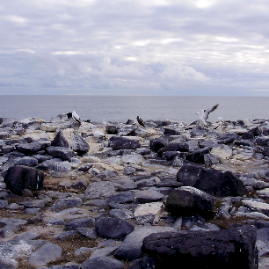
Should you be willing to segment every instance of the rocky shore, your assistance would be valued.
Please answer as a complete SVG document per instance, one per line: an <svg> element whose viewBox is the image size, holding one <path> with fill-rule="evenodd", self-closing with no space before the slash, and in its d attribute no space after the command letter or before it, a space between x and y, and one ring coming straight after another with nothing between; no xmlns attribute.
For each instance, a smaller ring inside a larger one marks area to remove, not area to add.
<svg viewBox="0 0 269 269"><path fill-rule="evenodd" d="M66 113L53 118L48 122L35 118L18 121L6 118L0 120L0 269L20 268L82 269L197 268L228 268L240 269L269 268L269 119L212 122L207 126L201 126L196 122L189 124L178 122L149 120L145 122L145 127L132 120L128 120L124 123L83 121L79 123Z"/></svg>

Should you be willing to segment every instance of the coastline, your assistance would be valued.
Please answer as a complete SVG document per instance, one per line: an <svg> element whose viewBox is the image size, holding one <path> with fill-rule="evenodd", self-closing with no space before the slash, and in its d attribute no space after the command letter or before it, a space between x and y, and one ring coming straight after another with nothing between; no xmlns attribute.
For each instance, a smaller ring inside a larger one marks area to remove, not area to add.
<svg viewBox="0 0 269 269"><path fill-rule="evenodd" d="M252 260L255 269L255 257L250 257L249 252L259 250L259 269L268 263L269 243L263 234L269 232L269 172L268 168L269 158L269 122L265 120L245 120L213 122L208 126L200 126L195 122L191 124L166 120L153 121L145 121L145 128L134 121L129 121L128 124L118 123L82 121L81 125L64 113L48 121L31 118L19 122L3 118L0 125L1 151L0 204L1 224L0 233L3 241L15 245L18 252L14 254L5 244L0 244L0 248L3 252L10 253L5 261L0 261L16 268L29 268L62 266L72 262L74 266L88 266L97 257L116 264L121 268L130 268L148 255L147 245L143 245L144 239L154 233L166 232L168 233L195 232L201 236L205 231L214 233L244 226L256 228L245 232L253 234L255 241L249 248L245 258ZM180 195L189 194L196 199L199 192L200 205L178 204L170 197L180 191ZM21 175L29 170L33 183L22 188L25 178ZM48 243L55 252L48 257L42 252ZM201 174L207 174L210 182L191 173L196 169ZM228 172L229 177L226 189L219 182L225 182L222 175ZM155 258L156 250L151 250L152 263L158 262ZM204 201L210 205L205 209L200 206ZM120 228L116 231L109 227L117 224ZM17 173L16 182L11 173ZM42 182L36 184L37 176ZM23 252L27 245L28 253ZM64 245L71 240L73 244ZM42 254L47 258L42 260ZM62 250L71 254L64 254Z"/></svg>

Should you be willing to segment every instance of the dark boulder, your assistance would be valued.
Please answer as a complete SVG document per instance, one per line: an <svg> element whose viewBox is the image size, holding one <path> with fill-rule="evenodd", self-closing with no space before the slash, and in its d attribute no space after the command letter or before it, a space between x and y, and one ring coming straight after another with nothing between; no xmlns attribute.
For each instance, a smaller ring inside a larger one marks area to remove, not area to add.
<svg viewBox="0 0 269 269"><path fill-rule="evenodd" d="M113 150L126 149L135 149L140 147L141 146L139 141L134 139L130 139L119 136L112 136L109 140L108 145L110 148L111 146Z"/></svg>
<svg viewBox="0 0 269 269"><path fill-rule="evenodd" d="M234 142L234 141L239 139L239 136L235 133L224 133L226 134L222 134L217 137L217 139L216 139L218 144L230 144Z"/></svg>
<svg viewBox="0 0 269 269"><path fill-rule="evenodd" d="M110 125L106 125L105 129L106 129L107 134L117 134L118 132L118 127L115 125L114 125L108 124Z"/></svg>
<svg viewBox="0 0 269 269"><path fill-rule="evenodd" d="M254 141L254 143L260 146L268 147L269 145L269 138L267 137L257 137Z"/></svg>
<svg viewBox="0 0 269 269"><path fill-rule="evenodd" d="M211 150L207 147L205 148L199 149L192 152L186 156L186 159L191 162L200 163L205 163L204 156L204 155L209 153L210 151Z"/></svg>
<svg viewBox="0 0 269 269"><path fill-rule="evenodd" d="M166 209L174 215L180 215L178 216L195 214L197 213L206 218L209 218L213 216L213 210L215 201L214 197L207 193L190 186L183 186L172 191L168 196L165 203Z"/></svg>
<svg viewBox="0 0 269 269"><path fill-rule="evenodd" d="M162 137L158 138L152 139L150 141L150 149L155 152L157 152L162 148L166 146L168 144L167 139L166 139Z"/></svg>
<svg viewBox="0 0 269 269"><path fill-rule="evenodd" d="M142 250L149 256L154 258L156 269L161 269L170 268L168 269L185 268L214 269L258 269L258 253L255 246L256 242L256 228L253 226L241 226L241 227L218 231L197 231L156 233L150 235L144 239Z"/></svg>
<svg viewBox="0 0 269 269"><path fill-rule="evenodd" d="M107 238L118 239L123 238L134 230L134 226L128 222L124 220L116 218L105 217L101 217L96 220L95 224L97 232L101 237Z"/></svg>
<svg viewBox="0 0 269 269"><path fill-rule="evenodd" d="M186 143L180 143L172 142L158 150L158 153L162 153L166 151L173 151L188 152L189 150L189 145Z"/></svg>
<svg viewBox="0 0 269 269"><path fill-rule="evenodd" d="M14 193L21 196L24 189L37 190L42 190L43 188L43 182L44 176L43 172L40 171L36 169L30 167L18 165L9 168L4 178L6 184L8 189L9 189Z"/></svg>
<svg viewBox="0 0 269 269"><path fill-rule="evenodd" d="M243 196L245 192L245 187L242 181L231 172L229 171L225 171L210 169L206 169L194 165L184 164L179 170L177 174L177 180L187 186L192 186L196 188L206 192L212 195L221 197L230 196Z"/></svg>
<svg viewBox="0 0 269 269"><path fill-rule="evenodd" d="M164 135L169 135L167 136L174 135L180 135L180 132L174 129L170 128L164 128Z"/></svg>

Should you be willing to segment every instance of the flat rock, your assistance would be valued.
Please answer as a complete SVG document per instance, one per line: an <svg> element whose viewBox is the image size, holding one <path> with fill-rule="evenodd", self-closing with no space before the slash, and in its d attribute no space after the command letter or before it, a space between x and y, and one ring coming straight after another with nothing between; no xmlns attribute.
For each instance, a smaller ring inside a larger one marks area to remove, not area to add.
<svg viewBox="0 0 269 269"><path fill-rule="evenodd" d="M60 211L68 208L79 207L82 205L82 200L78 197L72 197L68 198L55 200L57 201L52 205L51 210L54 211Z"/></svg>
<svg viewBox="0 0 269 269"><path fill-rule="evenodd" d="M58 260L61 256L62 252L62 249L57 245L56 245L49 242L46 243L36 251L31 254L28 258L28 261L31 265L36 266L38 267L43 266L50 262Z"/></svg>
<svg viewBox="0 0 269 269"><path fill-rule="evenodd" d="M136 201L140 203L148 203L158 201L162 199L166 195L164 195L157 191L148 189L149 190L139 191L135 191L133 192L135 197Z"/></svg>
<svg viewBox="0 0 269 269"><path fill-rule="evenodd" d="M86 190L85 193L88 199L105 198L107 198L115 194L115 189L114 185L110 182L106 181L101 181L103 182L95 182L90 184Z"/></svg>

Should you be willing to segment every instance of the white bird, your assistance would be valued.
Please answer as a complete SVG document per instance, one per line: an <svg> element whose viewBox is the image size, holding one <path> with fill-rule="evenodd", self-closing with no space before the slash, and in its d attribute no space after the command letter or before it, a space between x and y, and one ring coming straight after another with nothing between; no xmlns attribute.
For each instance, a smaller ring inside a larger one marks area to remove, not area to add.
<svg viewBox="0 0 269 269"><path fill-rule="evenodd" d="M208 119L209 113L213 112L216 108L217 110L218 105L218 104L212 107L213 108L203 109L201 110L201 114L200 112L196 112L196 113L199 117L200 124L201 122L203 125L207 125L209 124L205 121Z"/></svg>
<svg viewBox="0 0 269 269"><path fill-rule="evenodd" d="M76 112L74 110L72 113L72 118L81 124L81 122L80 118Z"/></svg>

